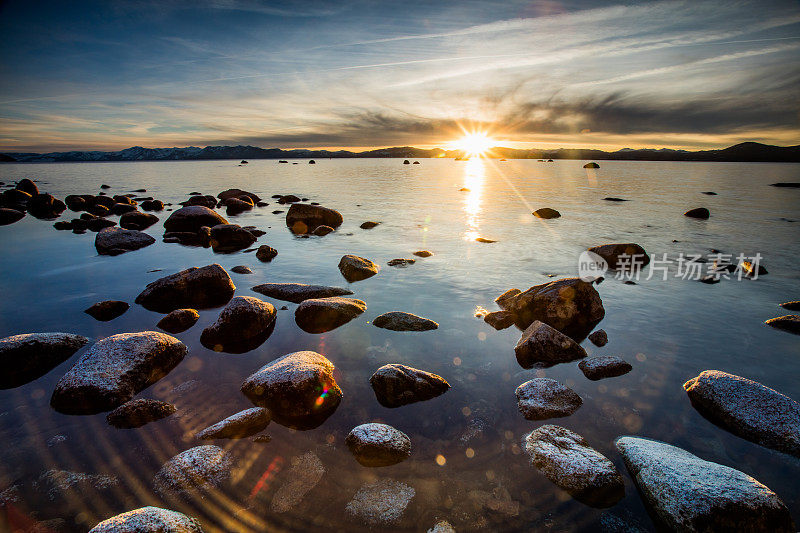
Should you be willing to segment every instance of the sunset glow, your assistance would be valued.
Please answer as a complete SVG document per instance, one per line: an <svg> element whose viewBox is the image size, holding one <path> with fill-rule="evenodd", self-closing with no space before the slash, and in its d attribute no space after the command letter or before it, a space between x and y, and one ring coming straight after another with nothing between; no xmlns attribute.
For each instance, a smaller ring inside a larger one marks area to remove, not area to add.
<svg viewBox="0 0 800 533"><path fill-rule="evenodd" d="M465 135L464 137L452 143L453 148L461 150L468 156L480 156L484 154L495 145L495 141L483 133L478 132Z"/></svg>

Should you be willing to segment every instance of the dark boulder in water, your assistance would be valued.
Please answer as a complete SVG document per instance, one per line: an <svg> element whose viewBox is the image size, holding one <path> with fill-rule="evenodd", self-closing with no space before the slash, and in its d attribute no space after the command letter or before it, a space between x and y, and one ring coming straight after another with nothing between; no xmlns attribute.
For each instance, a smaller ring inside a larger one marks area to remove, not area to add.
<svg viewBox="0 0 800 533"><path fill-rule="evenodd" d="M34 217L42 219L53 219L59 217L62 212L66 210L66 205L61 201L49 194L37 194L31 198L27 205L28 212Z"/></svg>
<svg viewBox="0 0 800 533"><path fill-rule="evenodd" d="M36 196L39 192L37 185L30 179L25 178L20 180L15 187L16 190L24 191L32 196Z"/></svg>
<svg viewBox="0 0 800 533"><path fill-rule="evenodd" d="M348 282L354 282L363 280L373 276L379 272L380 267L372 261L362 257L348 254L341 258L338 266L340 271Z"/></svg>
<svg viewBox="0 0 800 533"><path fill-rule="evenodd" d="M604 329L599 329L590 334L588 338L594 345L600 347L605 346L608 342L608 338L607 334Z"/></svg>
<svg viewBox="0 0 800 533"><path fill-rule="evenodd" d="M588 379L595 381L600 379L621 376L631 371L632 367L629 363L618 357L614 356L600 356L596 357L591 357L583 360L578 364L579 368Z"/></svg>
<svg viewBox="0 0 800 533"><path fill-rule="evenodd" d="M261 245L256 252L256 256L259 261L266 262L272 261L278 254L277 250L267 245Z"/></svg>
<svg viewBox="0 0 800 533"><path fill-rule="evenodd" d="M136 207L132 205L120 203L116 203L111 208L111 214L116 215L122 215L131 212L136 211Z"/></svg>
<svg viewBox="0 0 800 533"><path fill-rule="evenodd" d="M684 213L684 216L697 219L708 219L710 216L710 211L706 208L701 207L699 208L695 208L688 211Z"/></svg>
<svg viewBox="0 0 800 533"><path fill-rule="evenodd" d="M228 253L238 251L247 248L256 241L256 237L246 230L235 224L220 224L210 228L210 243L213 250L218 253Z"/></svg>
<svg viewBox="0 0 800 533"><path fill-rule="evenodd" d="M426 331L433 330L438 328L438 324L431 320L406 312L395 311L382 314L372 320L372 324L377 327L397 331Z"/></svg>
<svg viewBox="0 0 800 533"><path fill-rule="evenodd" d="M87 219L86 224L86 228L94 232L99 232L106 228L111 228L117 225L117 223L113 221L104 219L99 217L96 217L91 219ZM143 243L146 239L142 239ZM115 254L107 254L110 255L117 255Z"/></svg>
<svg viewBox="0 0 800 533"><path fill-rule="evenodd" d="M446 392L450 388L450 384L441 376L404 365L398 364L388 364L379 368L370 378L370 382L379 403L385 407L393 408L434 398Z"/></svg>
<svg viewBox="0 0 800 533"><path fill-rule="evenodd" d="M629 200L617 197L604 197L606 198L602 198L607 201L618 202L624 202Z"/></svg>
<svg viewBox="0 0 800 533"><path fill-rule="evenodd" d="M144 211L162 211L165 207L163 202L159 200L146 200L141 203L141 209Z"/></svg>
<svg viewBox="0 0 800 533"><path fill-rule="evenodd" d="M217 307L226 303L231 299L236 288L227 272L218 263L202 267L193 267L159 279L149 284L137 297L135 302L152 311L167 313L176 309L185 308L203 309Z"/></svg>
<svg viewBox="0 0 800 533"><path fill-rule="evenodd" d="M764 323L774 328L800 335L800 315L785 315L783 316L769 319Z"/></svg>
<svg viewBox="0 0 800 533"><path fill-rule="evenodd" d="M320 225L325 225L333 228L337 228L343 223L343 218L341 214L335 210L319 206L315 206L308 204L303 204L293 203L286 214L286 224L294 234L300 234L310 233Z"/></svg>
<svg viewBox="0 0 800 533"><path fill-rule="evenodd" d="M16 222L20 220L25 217L25 212L7 208L0 208L0 225L8 225Z"/></svg>
<svg viewBox="0 0 800 533"><path fill-rule="evenodd" d="M584 165L583 168L592 169L600 168L599 164L598 164L594 162L591 162Z"/></svg>
<svg viewBox="0 0 800 533"><path fill-rule="evenodd" d="M582 398L570 388L550 378L535 378L520 385L515 392L519 410L527 420L542 420L559 417L565 417L574 413L582 404Z"/></svg>
<svg viewBox="0 0 800 533"><path fill-rule="evenodd" d="M586 357L586 351L571 338L545 323L535 320L524 332L514 348L518 363L524 368L531 368L537 365L542 366L550 366L559 363L572 361Z"/></svg>
<svg viewBox="0 0 800 533"><path fill-rule="evenodd" d="M411 441L406 434L389 425L380 423L369 423L357 426L350 431L345 440L346 444L353 455L361 465L369 467L378 467L394 465L403 461L411 456Z"/></svg>
<svg viewBox="0 0 800 533"><path fill-rule="evenodd" d="M152 244L156 241L151 235L135 230L131 230L112 227L108 227L99 231L95 239L95 246L99 255L118 255L127 252L137 250ZM91 229L92 224L101 219L96 219L87 222L87 226Z"/></svg>
<svg viewBox="0 0 800 533"><path fill-rule="evenodd" d="M606 244L589 248L588 251L598 255L604 259L612 270L620 269L630 270L634 264L640 267L649 264L650 258L643 247L635 243L616 243L612 244Z"/></svg>
<svg viewBox="0 0 800 533"><path fill-rule="evenodd" d="M234 216L246 211L250 211L254 208L254 204L250 201L238 198L230 198L225 200L224 204L226 207L226 214L229 216Z"/></svg>
<svg viewBox="0 0 800 533"><path fill-rule="evenodd" d="M337 328L347 323L366 311L366 304L361 300L336 296L327 298L307 299L301 302L295 312L295 320L298 326L306 332L318 334L327 332Z"/></svg>
<svg viewBox="0 0 800 533"><path fill-rule="evenodd" d="M206 207L198 205L194 205L181 208L173 212L164 223L164 228L166 232L189 232L196 233L201 227L206 226L211 227L222 224L228 224L227 220L217 213Z"/></svg>
<svg viewBox="0 0 800 533"><path fill-rule="evenodd" d="M263 343L269 337L273 330L276 317L276 311L273 305L253 297L243 296L236 296L228 302L215 322L203 330L200 340L202 345L209 349L220 352L237 353L243 353L254 349Z"/></svg>
<svg viewBox="0 0 800 533"><path fill-rule="evenodd" d="M261 198L257 194L236 188L231 188L233 189L228 189L219 193L217 196L222 202L224 202L229 199L233 198L237 199L242 196L246 196L250 198L251 202L253 205L261 201Z"/></svg>
<svg viewBox="0 0 800 533"><path fill-rule="evenodd" d="M216 207L218 203L216 197L209 195L200 195L196 196L192 196L187 200L183 202L179 204L185 207L197 206L206 207L212 209Z"/></svg>
<svg viewBox="0 0 800 533"><path fill-rule="evenodd" d="M122 315L130 308L128 302L109 300L96 303L89 307L84 312L88 314L97 320L102 321L110 321Z"/></svg>
<svg viewBox="0 0 800 533"><path fill-rule="evenodd" d="M14 388L25 384L42 376L67 359L90 341L86 337L80 335L57 333L34 333L15 335L0 339L0 389Z"/></svg>
<svg viewBox="0 0 800 533"><path fill-rule="evenodd" d="M310 285L298 283L268 283L255 286L251 290L276 299L299 303L305 300L310 299L324 298L349 295L354 294L351 290L343 288L318 285Z"/></svg>
<svg viewBox="0 0 800 533"><path fill-rule="evenodd" d="M251 436L265 429L271 420L270 411L262 407L253 407L239 412L202 430L196 434L196 438L203 440L220 439L239 439Z"/></svg>
<svg viewBox="0 0 800 533"><path fill-rule="evenodd" d="M371 229L379 225L380 223L381 222L367 221L362 223L359 227L362 229Z"/></svg>
<svg viewBox="0 0 800 533"><path fill-rule="evenodd" d="M287 195L285 195L278 198L278 203L281 204L290 204L298 202L302 201L301 200L301 198L295 195L291 194Z"/></svg>
<svg viewBox="0 0 800 533"><path fill-rule="evenodd" d="M120 217L119 222L120 227L125 229L140 230L144 230L156 223L160 219L156 216L148 213L144 213L134 210L133 211L127 212Z"/></svg>
<svg viewBox="0 0 800 533"><path fill-rule="evenodd" d="M327 235L332 232L336 230L335 229L329 226L325 225L321 225L317 227L312 231L312 235L319 236L323 236Z"/></svg>
<svg viewBox="0 0 800 533"><path fill-rule="evenodd" d="M779 183L774 183L770 185L774 187L785 188L800 188L800 182L777 182Z"/></svg>
<svg viewBox="0 0 800 533"><path fill-rule="evenodd" d="M168 417L176 412L176 407L166 402L152 399L134 399L118 407L109 413L106 417L108 424L114 427L122 429L131 429L140 427L148 423Z"/></svg>
<svg viewBox="0 0 800 533"><path fill-rule="evenodd" d="M533 212L534 216L538 218L547 219L559 218L561 215L557 210L547 207L541 208Z"/></svg>
<svg viewBox="0 0 800 533"><path fill-rule="evenodd" d="M400 267L403 268L416 262L416 260L412 259L398 258L394 258L396 259L389 260L387 263L388 266Z"/></svg>
<svg viewBox="0 0 800 533"><path fill-rule="evenodd" d="M194 309L184 308L186 309L177 309L169 313L158 322L157 327L169 333L173 334L182 332L193 326L199 318L199 313Z"/></svg>
<svg viewBox="0 0 800 533"><path fill-rule="evenodd" d="M482 320L497 330L505 329L514 325L514 317L512 313L503 310L485 314Z"/></svg>
<svg viewBox="0 0 800 533"><path fill-rule="evenodd" d="M796 300L795 301L791 301L785 302L780 304L780 307L792 311L800 311L800 301Z"/></svg>

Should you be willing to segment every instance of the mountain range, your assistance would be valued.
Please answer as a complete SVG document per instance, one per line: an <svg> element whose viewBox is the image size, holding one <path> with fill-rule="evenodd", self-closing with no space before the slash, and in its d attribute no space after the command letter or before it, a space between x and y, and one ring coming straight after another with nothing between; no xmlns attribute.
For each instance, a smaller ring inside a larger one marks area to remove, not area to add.
<svg viewBox="0 0 800 533"><path fill-rule="evenodd" d="M356 158L448 158L463 157L464 153L458 150L424 149L409 147L384 148L360 152L299 149L286 150L275 148L268 149L251 146L219 146L172 148L145 148L137 146L118 151L76 151L41 153L0 153L0 162L78 162L200 160L297 159ZM751 142L745 142L724 149L695 151L664 149L631 149L627 148L612 152L593 149L558 149L552 150L530 149L493 148L488 155L494 158L517 159L635 160L668 161L769 162L800 162L800 145L783 147Z"/></svg>

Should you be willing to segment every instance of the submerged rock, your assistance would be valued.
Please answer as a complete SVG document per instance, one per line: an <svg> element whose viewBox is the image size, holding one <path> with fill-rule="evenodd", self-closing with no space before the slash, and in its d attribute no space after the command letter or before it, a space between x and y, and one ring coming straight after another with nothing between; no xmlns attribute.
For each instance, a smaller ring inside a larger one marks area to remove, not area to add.
<svg viewBox="0 0 800 533"><path fill-rule="evenodd" d="M370 383L380 404L391 408L434 398L444 393L450 388L450 384L441 376L400 364L388 364L379 368L370 378Z"/></svg>
<svg viewBox="0 0 800 533"><path fill-rule="evenodd" d="M559 218L561 215L557 210L547 207L541 208L533 212L533 215L538 218L547 219Z"/></svg>
<svg viewBox="0 0 800 533"><path fill-rule="evenodd" d="M270 509L276 513L283 513L289 511L302 501L306 494L318 484L325 472L325 468L317 455L312 452L308 452L302 455L296 456L291 459L291 465L287 476L288 480L281 485L276 491L271 502Z"/></svg>
<svg viewBox="0 0 800 533"><path fill-rule="evenodd" d="M102 321L110 321L124 314L129 308L128 302L109 300L107 301L99 302L94 304L85 310L83 311L97 320Z"/></svg>
<svg viewBox="0 0 800 533"><path fill-rule="evenodd" d="M617 243L613 244L606 244L589 248L588 251L598 255L606 261L610 269L615 270L619 269L630 270L635 263L639 268L649 264L650 258L643 247L635 243Z"/></svg>
<svg viewBox="0 0 800 533"><path fill-rule="evenodd" d="M243 353L251 350L262 344L272 332L276 317L276 311L273 305L253 297L243 296L236 296L230 300L215 322L203 330L200 339L202 345L211 350L233 353Z"/></svg>
<svg viewBox="0 0 800 533"><path fill-rule="evenodd" d="M386 424L376 423L370 423L357 426L350 431L345 441L349 449L359 463L364 466L371 467L389 466L403 461L411 456L411 441L406 434Z"/></svg>
<svg viewBox="0 0 800 533"><path fill-rule="evenodd" d="M601 347L605 346L608 342L608 337L606 332L602 329L598 329L589 335L588 338L595 346Z"/></svg>
<svg viewBox="0 0 800 533"><path fill-rule="evenodd" d="M365 258L349 254L343 256L340 261L338 266L340 271L348 282L354 282L364 280L377 274L380 268L377 264Z"/></svg>
<svg viewBox="0 0 800 533"><path fill-rule="evenodd" d="M342 223L344 219L339 212L325 207L306 204L293 203L286 214L286 224L294 234L303 234L310 233L319 226L324 225L337 229Z"/></svg>
<svg viewBox="0 0 800 533"><path fill-rule="evenodd" d="M39 378L70 357L77 351L89 342L88 338L78 335L66 333L54 332L50 333L33 333L14 335L0 339L0 389L8 389L17 387Z"/></svg>
<svg viewBox="0 0 800 533"><path fill-rule="evenodd" d="M130 251L134 251L152 244L156 241L152 236L137 230L123 229L115 227L107 227L100 230L97 234L95 240L95 246L99 255L118 255ZM103 219L94 219L87 222L87 226L91 226L92 223Z"/></svg>
<svg viewBox="0 0 800 533"><path fill-rule="evenodd" d="M621 475L611 461L590 446L582 436L567 429L556 425L543 425L525 436L524 447L532 462L548 479L571 495L577 500L590 506L602 508L614 506L624 495L624 483Z"/></svg>
<svg viewBox="0 0 800 533"><path fill-rule="evenodd" d="M236 439L245 438L256 434L265 429L271 420L270 412L266 409L258 407L246 409L208 427L196 434L197 438L206 440L213 439Z"/></svg>
<svg viewBox="0 0 800 533"><path fill-rule="evenodd" d="M151 506L147 506L120 514L98 523L89 533L203 533L200 522L179 512Z"/></svg>
<svg viewBox="0 0 800 533"><path fill-rule="evenodd" d="M351 290L343 288L317 285L310 285L298 283L268 283L254 286L252 290L266 296L295 303L299 303L308 299L314 299L348 295L354 294Z"/></svg>
<svg viewBox="0 0 800 533"><path fill-rule="evenodd" d="M94 414L114 409L166 375L183 359L187 352L186 346L174 337L153 331L135 333L123 333L111 336L96 342L58 382L51 398L51 406L59 412L67 414Z"/></svg>
<svg viewBox="0 0 800 533"><path fill-rule="evenodd" d="M199 492L203 492L220 486L230 477L232 460L229 454L221 448L213 445L204 445L195 447L179 453L164 464L154 477L154 490L163 497L176 496L185 496L190 497Z"/></svg>
<svg viewBox="0 0 800 533"><path fill-rule="evenodd" d="M334 365L326 358L320 354L312 351L301 351L288 354L268 363L246 379L241 388L244 395L256 405L268 408L277 422L286 425L312 426L318 425L334 412L341 400L342 393L333 376Z"/></svg>
<svg viewBox="0 0 800 533"><path fill-rule="evenodd" d="M700 207L702 208L697 208L691 209L683 214L684 216L692 218L701 219L707 219L710 217L710 213L708 209Z"/></svg>
<svg viewBox="0 0 800 533"><path fill-rule="evenodd" d="M588 379L595 381L604 378L615 377L626 374L632 370L632 366L627 362L620 358L615 356L600 356L585 359L579 362L578 367Z"/></svg>
<svg viewBox="0 0 800 533"><path fill-rule="evenodd" d="M694 407L707 419L740 437L764 446L800 457L800 404L788 397L760 383L738 376L715 370L706 370L683 385Z"/></svg>
<svg viewBox="0 0 800 533"><path fill-rule="evenodd" d="M558 363L568 362L583 358L587 355L584 349L572 339L546 324L537 320L532 323L523 333L515 348L515 352L518 363L524 368L531 368L536 365L545 366L551 366Z"/></svg>
<svg viewBox="0 0 800 533"><path fill-rule="evenodd" d="M544 420L550 418L563 417L571 415L582 405L582 398L570 388L553 379L545 378L535 378L520 385L515 392L517 398L518 408L525 418L529 420Z"/></svg>
<svg viewBox="0 0 800 533"><path fill-rule="evenodd" d="M163 330L173 334L182 332L193 326L199 318L199 313L195 309L177 309L169 313L158 322L157 326Z"/></svg>
<svg viewBox="0 0 800 533"><path fill-rule="evenodd" d="M325 333L343 325L352 320L364 312L367 308L365 302L357 299L340 297L329 297L327 298L307 299L301 302L295 312L295 321L300 328L309 333Z"/></svg>
<svg viewBox="0 0 800 533"><path fill-rule="evenodd" d="M672 531L715 531L794 532L795 528L786 506L772 490L745 473L723 465L703 460L680 448L654 440L628 436L617 439L616 446L659 528Z"/></svg>
<svg viewBox="0 0 800 533"><path fill-rule="evenodd" d="M140 230L140 231L148 228L160 220L158 217L154 215L137 211L131 211L121 215L119 222L120 227L125 229Z"/></svg>
<svg viewBox="0 0 800 533"><path fill-rule="evenodd" d="M346 512L350 515L363 521L372 526L393 524L400 518L408 505L415 495L415 490L406 484L390 479L382 479L367 483L361 486L352 499L346 506Z"/></svg>
<svg viewBox="0 0 800 533"><path fill-rule="evenodd" d="M203 226L211 227L222 224L229 224L226 219L214 211L202 205L192 205L184 207L173 212L171 214L164 223L164 228L166 232L184 232L195 233Z"/></svg>
<svg viewBox="0 0 800 533"><path fill-rule="evenodd" d="M372 322L374 326L395 331L426 331L433 330L438 328L438 323L411 313L397 311L393 311L377 316Z"/></svg>
<svg viewBox="0 0 800 533"><path fill-rule="evenodd" d="M123 429L138 428L150 422L159 420L169 416L176 412L176 407L166 402L152 399L134 399L116 408L107 415L106 419L109 424L114 427Z"/></svg>
<svg viewBox="0 0 800 533"><path fill-rule="evenodd" d="M497 311L485 314L483 320L492 327L497 330L502 330L514 325L514 317L512 313L502 310L504 311Z"/></svg>
<svg viewBox="0 0 800 533"><path fill-rule="evenodd" d="M220 306L229 301L234 294L235 286L227 272L218 263L202 267L193 267L159 279L149 284L137 297L135 302L152 311L165 313L182 308L196 308L201 309Z"/></svg>
<svg viewBox="0 0 800 533"><path fill-rule="evenodd" d="M275 249L267 245L262 245L256 250L256 255L257 259L263 262L269 262L273 259L278 255L278 251Z"/></svg>

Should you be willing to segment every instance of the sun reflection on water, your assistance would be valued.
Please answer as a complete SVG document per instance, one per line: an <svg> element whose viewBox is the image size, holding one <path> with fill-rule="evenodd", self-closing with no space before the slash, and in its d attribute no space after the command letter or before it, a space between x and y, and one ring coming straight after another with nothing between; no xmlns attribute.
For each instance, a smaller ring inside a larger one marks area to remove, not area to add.
<svg viewBox="0 0 800 533"><path fill-rule="evenodd" d="M484 158L473 158L466 162L464 166L464 187L469 189L465 197L464 204L464 210L467 216L466 221L466 230L464 236L464 240L474 240L480 236L479 232L481 207L481 201L484 183L486 175L485 162Z"/></svg>

